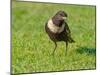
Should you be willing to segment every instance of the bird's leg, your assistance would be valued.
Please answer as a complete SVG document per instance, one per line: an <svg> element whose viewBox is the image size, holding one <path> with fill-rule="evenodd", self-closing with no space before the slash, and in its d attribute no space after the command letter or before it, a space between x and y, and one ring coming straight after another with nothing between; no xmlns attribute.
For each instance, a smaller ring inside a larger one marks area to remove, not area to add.
<svg viewBox="0 0 100 75"><path fill-rule="evenodd" d="M66 42L66 50L65 55L67 55L67 52L68 42Z"/></svg>
<svg viewBox="0 0 100 75"><path fill-rule="evenodd" d="M54 42L55 43L55 47L52 54L53 56L56 49L57 45L57 44L58 43Z"/></svg>

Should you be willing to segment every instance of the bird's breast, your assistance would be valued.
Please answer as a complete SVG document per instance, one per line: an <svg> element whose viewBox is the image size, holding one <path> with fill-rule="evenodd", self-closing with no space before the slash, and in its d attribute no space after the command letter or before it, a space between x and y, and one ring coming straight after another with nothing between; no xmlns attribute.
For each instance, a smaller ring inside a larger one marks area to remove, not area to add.
<svg viewBox="0 0 100 75"><path fill-rule="evenodd" d="M50 19L47 24L48 27L51 32L56 33L61 33L64 29L65 25L64 24L60 27L56 26L53 22L52 19Z"/></svg>

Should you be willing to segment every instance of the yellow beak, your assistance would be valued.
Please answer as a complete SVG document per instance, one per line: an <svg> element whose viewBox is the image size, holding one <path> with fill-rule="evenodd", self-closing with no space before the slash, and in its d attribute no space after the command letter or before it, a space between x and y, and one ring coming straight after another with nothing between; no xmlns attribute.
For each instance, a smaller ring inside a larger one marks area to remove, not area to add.
<svg viewBox="0 0 100 75"><path fill-rule="evenodd" d="M63 20L68 19L66 17L62 17L62 19L65 19Z"/></svg>

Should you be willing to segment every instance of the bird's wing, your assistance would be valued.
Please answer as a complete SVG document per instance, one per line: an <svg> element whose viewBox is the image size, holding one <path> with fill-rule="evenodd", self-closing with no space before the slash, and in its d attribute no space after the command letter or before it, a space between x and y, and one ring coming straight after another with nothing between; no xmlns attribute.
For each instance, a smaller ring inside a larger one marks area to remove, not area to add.
<svg viewBox="0 0 100 75"><path fill-rule="evenodd" d="M75 42L72 38L71 36L71 32L69 28L67 23L65 21L65 28L68 38L68 40L70 43Z"/></svg>
<svg viewBox="0 0 100 75"><path fill-rule="evenodd" d="M65 22L64 21L66 31L69 35L71 32L67 23Z"/></svg>

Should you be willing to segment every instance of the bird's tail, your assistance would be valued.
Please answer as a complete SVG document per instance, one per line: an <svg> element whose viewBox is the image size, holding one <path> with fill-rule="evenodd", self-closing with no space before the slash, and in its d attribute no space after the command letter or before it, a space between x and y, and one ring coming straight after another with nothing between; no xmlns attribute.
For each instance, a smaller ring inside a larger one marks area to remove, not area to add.
<svg viewBox="0 0 100 75"><path fill-rule="evenodd" d="M68 39L69 43L74 43L75 42L71 37Z"/></svg>

